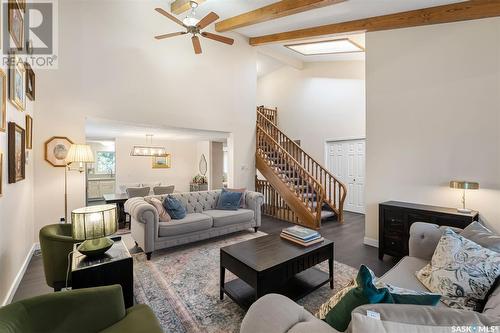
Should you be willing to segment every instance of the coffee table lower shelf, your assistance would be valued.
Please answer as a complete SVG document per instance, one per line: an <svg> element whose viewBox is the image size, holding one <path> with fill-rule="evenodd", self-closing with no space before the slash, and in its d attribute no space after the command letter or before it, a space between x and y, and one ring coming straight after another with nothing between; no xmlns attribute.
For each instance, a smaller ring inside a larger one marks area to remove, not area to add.
<svg viewBox="0 0 500 333"><path fill-rule="evenodd" d="M329 274L315 267L312 267L298 274L293 278L289 280L287 284L276 290L268 291L264 293L277 293L286 296L292 300L296 301L324 285L330 282ZM255 289L239 278L226 282L221 290L242 308L247 309L255 302Z"/></svg>

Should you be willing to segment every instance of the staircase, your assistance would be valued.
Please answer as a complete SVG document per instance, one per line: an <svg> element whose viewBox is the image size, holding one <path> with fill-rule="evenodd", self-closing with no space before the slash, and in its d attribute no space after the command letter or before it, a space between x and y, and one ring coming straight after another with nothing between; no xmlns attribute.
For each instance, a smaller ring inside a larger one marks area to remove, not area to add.
<svg viewBox="0 0 500 333"><path fill-rule="evenodd" d="M264 202L263 213L284 220L316 229L321 228L321 221L328 218L336 217L338 221L343 222L343 207L346 195L346 187L327 170L309 155L295 142L283 133L277 126L277 109L269 109L262 106L257 108L256 141L256 167L267 180L256 180L256 190L264 194Z"/></svg>

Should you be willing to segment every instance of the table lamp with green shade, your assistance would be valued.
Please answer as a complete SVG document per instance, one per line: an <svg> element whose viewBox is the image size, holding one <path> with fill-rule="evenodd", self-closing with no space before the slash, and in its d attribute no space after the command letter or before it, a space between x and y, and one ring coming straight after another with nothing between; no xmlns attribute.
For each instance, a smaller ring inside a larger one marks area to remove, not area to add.
<svg viewBox="0 0 500 333"><path fill-rule="evenodd" d="M78 246L77 250L83 254L89 256L99 256L105 253L112 246L114 242L106 236L114 234L118 228L117 220L116 205L112 204L103 205L84 207L72 211L72 233L73 239L84 241Z"/></svg>
<svg viewBox="0 0 500 333"><path fill-rule="evenodd" d="M479 183L477 182L465 181L456 180L452 180L451 182L450 180L450 188L458 189L462 189L463 190L462 199L462 208L457 208L457 211L461 213L470 213L473 211L470 209L466 208L466 190L475 190L479 189Z"/></svg>

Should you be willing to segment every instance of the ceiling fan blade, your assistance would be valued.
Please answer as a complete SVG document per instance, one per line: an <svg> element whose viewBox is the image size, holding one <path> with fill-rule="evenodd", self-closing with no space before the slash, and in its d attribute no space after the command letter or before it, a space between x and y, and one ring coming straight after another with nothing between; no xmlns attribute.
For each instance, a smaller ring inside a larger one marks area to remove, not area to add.
<svg viewBox="0 0 500 333"><path fill-rule="evenodd" d="M211 12L205 16L205 17L201 19L197 25L198 28L201 29L205 28L205 27L219 19L219 17L216 13L212 12Z"/></svg>
<svg viewBox="0 0 500 333"><path fill-rule="evenodd" d="M186 27L185 26L182 21L181 21L174 16L163 9L161 8L155 8L156 11L170 19L176 23L184 27Z"/></svg>
<svg viewBox="0 0 500 333"><path fill-rule="evenodd" d="M200 41L198 36L193 36L192 38L192 42L195 53L196 54L201 54L202 52Z"/></svg>
<svg viewBox="0 0 500 333"><path fill-rule="evenodd" d="M174 32L176 33L172 33L160 35L155 36L154 38L159 40L172 37L181 35L186 34L188 33L186 32Z"/></svg>
<svg viewBox="0 0 500 333"><path fill-rule="evenodd" d="M234 41L235 40L224 36L223 36L207 32L202 32L201 34L202 36L213 40L231 45L233 45Z"/></svg>

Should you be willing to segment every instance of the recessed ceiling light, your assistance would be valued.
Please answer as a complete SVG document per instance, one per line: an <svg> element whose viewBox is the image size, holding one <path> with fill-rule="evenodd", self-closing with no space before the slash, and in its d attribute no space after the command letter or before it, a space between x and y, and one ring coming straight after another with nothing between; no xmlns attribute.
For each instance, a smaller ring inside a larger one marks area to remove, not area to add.
<svg viewBox="0 0 500 333"><path fill-rule="evenodd" d="M333 54L340 53L363 52L364 48L347 38L343 38L345 39L340 39L324 41L305 43L286 45L284 46L303 55L314 55Z"/></svg>

